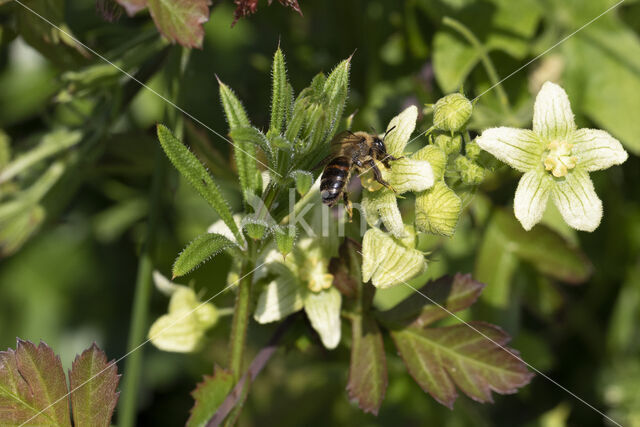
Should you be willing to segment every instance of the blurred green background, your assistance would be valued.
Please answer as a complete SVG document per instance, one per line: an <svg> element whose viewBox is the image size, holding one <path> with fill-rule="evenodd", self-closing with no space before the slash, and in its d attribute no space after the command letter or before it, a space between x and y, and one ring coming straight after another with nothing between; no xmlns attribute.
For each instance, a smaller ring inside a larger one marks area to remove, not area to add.
<svg viewBox="0 0 640 427"><path fill-rule="evenodd" d="M49 189L32 188L54 160L40 160L0 187L0 348L15 347L15 337L49 343L68 367L75 356L95 340L113 360L125 354L138 259L149 211L149 190L157 147L153 124L167 119L166 103L83 49L76 48L47 24L15 3L0 0L0 173L10 160L37 147L46 135L59 128L78 129L82 139L55 157L63 167L62 175ZM585 400L626 425L640 425L640 160L640 1L628 0L503 82L510 104L505 110L495 89L479 97L470 126L474 132L496 125L529 127L534 95L545 80L560 82L568 91L579 126L603 128L621 140L631 155L625 165L591 175L606 210L602 225L592 234L571 232L556 221L552 211L544 219L548 227L564 237L566 250L552 262L532 252L537 236L514 232L510 205L519 176L504 169L486 181L472 200L454 238L430 241L437 249L426 275L411 283L448 273L469 272L490 285L468 318L491 321L506 329L525 360ZM227 130L219 100L215 74L238 93L256 126L266 127L269 119L271 57L279 42L286 55L289 77L297 92L319 71L327 71L354 52L347 115L356 111L354 129L379 129L404 106L431 104L444 94L462 89L471 99L493 86L482 60L487 52L500 77L505 77L617 3L609 0L352 0L300 0L304 17L278 5L260 1L258 13L232 27L234 4L221 0L212 7L202 50L194 50L182 83L180 107L223 135ZM365 415L349 402L345 391L349 355L347 345L330 352L315 344L277 354L254 385L239 425L258 425L274 419L281 425L532 425L605 425L603 417L539 375L515 396L495 396L495 405L479 405L462 395L452 412L438 404L414 383L395 354L389 354L389 388L379 416ZM107 23L91 1L33 0L26 3L162 94L169 96L165 58L176 50L162 42L147 13ZM211 332L211 344L199 355L168 354L145 345L138 425L181 425L193 403L189 393L214 364L226 365L227 317ZM155 267L167 275L178 250L217 219L203 200L170 169L160 204L152 208L158 215L153 257ZM230 165L230 144L187 118L185 140L221 182L225 194L238 209L242 201ZM206 298L223 288L230 260L225 254L188 277ZM249 354L264 346L274 329L250 324ZM441 20L447 16L464 24L476 36L480 49ZM167 298L153 291L150 321L166 311ZM568 259L577 264L566 274L554 274L553 269ZM232 306L232 294L224 294L213 302L218 306ZM402 296L392 293L377 297L388 306ZM418 128L427 129L431 121L427 107ZM15 213L9 204L21 201Z"/></svg>

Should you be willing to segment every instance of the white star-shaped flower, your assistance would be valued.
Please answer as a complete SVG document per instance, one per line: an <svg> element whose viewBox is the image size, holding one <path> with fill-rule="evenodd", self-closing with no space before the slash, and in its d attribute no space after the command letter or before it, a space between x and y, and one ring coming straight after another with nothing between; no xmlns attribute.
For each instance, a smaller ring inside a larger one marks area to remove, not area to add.
<svg viewBox="0 0 640 427"><path fill-rule="evenodd" d="M577 129L567 94L560 86L546 81L538 94L534 105L533 130L502 127L485 130L477 140L479 146L503 162L524 173L515 192L514 207L515 215L527 231L541 220L550 196L568 225L578 230L593 231L599 226L602 216L602 203L595 191L588 173L623 163L629 157L620 142L604 131L591 129Z"/></svg>

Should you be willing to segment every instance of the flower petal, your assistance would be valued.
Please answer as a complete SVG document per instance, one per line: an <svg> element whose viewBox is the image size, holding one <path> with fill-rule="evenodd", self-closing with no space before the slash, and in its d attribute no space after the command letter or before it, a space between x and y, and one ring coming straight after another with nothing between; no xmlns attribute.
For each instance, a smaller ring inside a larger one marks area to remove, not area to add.
<svg viewBox="0 0 640 427"><path fill-rule="evenodd" d="M540 221L545 211L553 180L550 175L541 170L526 172L520 180L515 194L514 205L514 212L516 217L521 223L524 229L529 230Z"/></svg>
<svg viewBox="0 0 640 427"><path fill-rule="evenodd" d="M602 216L602 203L595 192L592 182L587 173L583 171L574 171L566 176L564 180L556 182L553 187L552 194L553 200L564 219L570 226L578 230L587 231L593 231L599 226Z"/></svg>
<svg viewBox="0 0 640 427"><path fill-rule="evenodd" d="M536 98L533 116L533 131L539 135L550 141L554 139L566 138L576 129L576 125L567 94L562 87L554 83L547 81L542 87Z"/></svg>
<svg viewBox="0 0 640 427"><path fill-rule="evenodd" d="M377 227L380 218L387 229L396 237L403 237L405 233L403 221L397 203L395 194L389 189L383 188L373 193L363 189L362 205L367 223L372 227Z"/></svg>
<svg viewBox="0 0 640 427"><path fill-rule="evenodd" d="M262 324L280 320L292 313L303 309L303 298L304 292L303 288L297 281L293 275L282 275L265 286L259 297L254 314L254 318L257 322Z"/></svg>
<svg viewBox="0 0 640 427"><path fill-rule="evenodd" d="M340 341L341 335L341 324L340 320L341 300L341 293L336 289L332 287L320 292L308 292L305 297L304 308L313 328L317 331L324 345L328 349L332 349L336 348Z"/></svg>
<svg viewBox="0 0 640 427"><path fill-rule="evenodd" d="M418 111L417 107L412 105L397 116L392 119L387 127L387 134L384 141L387 151L391 155L395 157L401 157L404 149L408 142L415 128L418 115ZM393 128L393 130L388 131Z"/></svg>
<svg viewBox="0 0 640 427"><path fill-rule="evenodd" d="M362 270L363 282L371 281L375 287L384 288L403 283L421 273L426 267L426 262L422 253L416 249L408 248L388 234L376 228L367 230L363 239L363 259Z"/></svg>
<svg viewBox="0 0 640 427"><path fill-rule="evenodd" d="M416 216L415 220L417 229L420 231L447 236L452 236L455 230L461 211L462 202L455 192L446 185L444 181L439 181L431 189L416 195Z"/></svg>
<svg viewBox="0 0 640 427"><path fill-rule="evenodd" d="M197 351L201 346L202 341L206 328L202 327L194 315L187 315L176 313L163 315L153 322L149 331L148 336L153 345L159 349L164 351L186 353Z"/></svg>
<svg viewBox="0 0 640 427"><path fill-rule="evenodd" d="M612 166L621 164L627 160L628 154L623 148L620 142L605 131L592 129L579 129L574 133L572 143L573 145L572 152L578 159L578 164L580 168L586 171L591 171L607 169Z"/></svg>
<svg viewBox="0 0 640 427"><path fill-rule="evenodd" d="M535 168L541 164L541 157L545 147L542 140L533 131L514 128L503 127L486 129L476 140L477 144L484 150L488 152L501 161L522 172L526 172Z"/></svg>
<svg viewBox="0 0 640 427"><path fill-rule="evenodd" d="M391 163L391 172L389 178L389 183L398 194L400 194L411 191L416 192L423 191L433 186L434 182L434 174L430 163L425 160L418 160L410 159L405 157Z"/></svg>

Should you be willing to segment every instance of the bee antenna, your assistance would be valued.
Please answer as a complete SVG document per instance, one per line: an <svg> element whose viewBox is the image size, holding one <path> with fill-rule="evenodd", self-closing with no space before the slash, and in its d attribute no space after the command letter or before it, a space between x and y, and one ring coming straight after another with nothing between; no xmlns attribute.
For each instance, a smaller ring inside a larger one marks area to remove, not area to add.
<svg viewBox="0 0 640 427"><path fill-rule="evenodd" d="M394 126L392 127L386 131L383 137L383 141L385 140L386 136L396 128L396 126Z"/></svg>

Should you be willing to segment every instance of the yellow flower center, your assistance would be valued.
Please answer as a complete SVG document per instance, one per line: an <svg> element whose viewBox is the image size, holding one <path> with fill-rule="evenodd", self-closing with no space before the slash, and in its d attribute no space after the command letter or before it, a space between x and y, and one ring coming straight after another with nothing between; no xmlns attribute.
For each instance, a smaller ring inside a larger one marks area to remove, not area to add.
<svg viewBox="0 0 640 427"><path fill-rule="evenodd" d="M547 146L547 155L543 162L546 170L551 172L554 177L562 177L567 175L568 171L574 168L577 163L577 158L571 155L572 144L565 141L554 140Z"/></svg>

